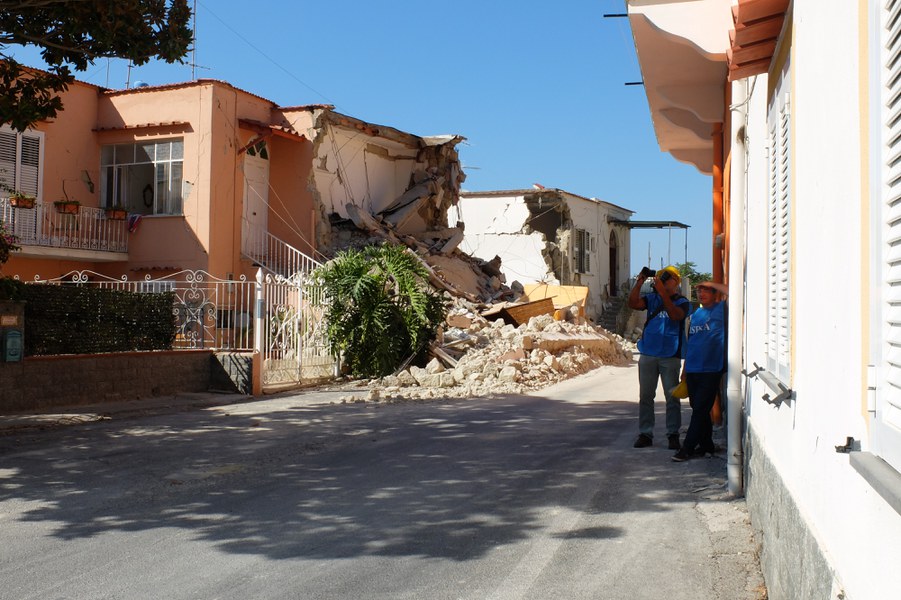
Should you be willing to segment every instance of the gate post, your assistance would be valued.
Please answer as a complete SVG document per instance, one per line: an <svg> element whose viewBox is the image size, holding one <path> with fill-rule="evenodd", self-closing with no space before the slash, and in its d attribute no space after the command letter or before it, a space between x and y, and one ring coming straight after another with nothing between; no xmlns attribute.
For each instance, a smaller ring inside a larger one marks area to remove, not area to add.
<svg viewBox="0 0 901 600"><path fill-rule="evenodd" d="M254 396L258 396L262 394L263 368L263 343L264 337L263 333L264 321L263 278L262 268L258 268L256 273L254 323L254 345L252 365L252 392Z"/></svg>

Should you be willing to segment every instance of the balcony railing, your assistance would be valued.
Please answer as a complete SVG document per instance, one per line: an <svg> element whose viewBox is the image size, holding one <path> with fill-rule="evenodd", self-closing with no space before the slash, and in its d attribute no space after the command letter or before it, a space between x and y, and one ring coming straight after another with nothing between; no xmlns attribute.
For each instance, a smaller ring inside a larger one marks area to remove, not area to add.
<svg viewBox="0 0 901 600"><path fill-rule="evenodd" d="M19 245L23 247L31 246L125 253L128 249L128 229L126 220L109 219L104 209L90 207L76 206L71 214L60 212L54 203L36 202L33 208L24 208L11 205L9 198L3 197L0 201L0 218L19 239Z"/></svg>

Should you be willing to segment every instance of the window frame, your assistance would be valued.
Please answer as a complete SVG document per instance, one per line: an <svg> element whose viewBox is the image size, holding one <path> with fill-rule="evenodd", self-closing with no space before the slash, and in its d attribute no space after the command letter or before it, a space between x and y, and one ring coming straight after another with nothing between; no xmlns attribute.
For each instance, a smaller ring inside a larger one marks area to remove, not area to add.
<svg viewBox="0 0 901 600"><path fill-rule="evenodd" d="M581 229L573 229L573 254L574 272L582 274L590 273L590 257L592 241L592 236L587 230Z"/></svg>
<svg viewBox="0 0 901 600"><path fill-rule="evenodd" d="M184 212L184 137L174 137L156 140L138 140L123 143L105 144L101 147L100 157L101 201L104 207L120 206L133 207L140 201L149 212L134 211L149 216L182 216ZM144 186L142 198L136 200L129 197L123 187L128 185L128 177L129 169L143 165L149 166L150 172L149 183ZM146 195L149 186L151 195L151 203L148 207ZM149 156L146 151L152 147L153 157ZM147 159L142 160L138 155L142 151ZM164 198L160 191L166 191Z"/></svg>

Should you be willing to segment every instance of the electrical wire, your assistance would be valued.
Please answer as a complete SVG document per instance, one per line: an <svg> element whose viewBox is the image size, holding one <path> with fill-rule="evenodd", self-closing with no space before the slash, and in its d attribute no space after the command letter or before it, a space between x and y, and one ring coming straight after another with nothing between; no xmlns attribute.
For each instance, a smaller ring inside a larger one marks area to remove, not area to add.
<svg viewBox="0 0 901 600"><path fill-rule="evenodd" d="M216 19L233 34L287 75L323 99L329 104L336 105L336 103L304 81L279 63L256 46L232 27L202 2L198 0L198 4Z"/></svg>

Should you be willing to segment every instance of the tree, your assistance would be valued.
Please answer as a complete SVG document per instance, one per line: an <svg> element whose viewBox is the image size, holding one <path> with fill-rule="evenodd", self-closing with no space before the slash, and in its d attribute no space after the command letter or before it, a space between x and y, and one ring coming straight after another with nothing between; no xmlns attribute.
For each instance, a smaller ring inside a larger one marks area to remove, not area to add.
<svg viewBox="0 0 901 600"><path fill-rule="evenodd" d="M332 353L342 353L344 363L354 376L384 376L394 371L407 359L424 355L428 342L432 340L447 314L442 297L429 286L427 271L418 258L404 247L386 245L367 247L361 250L349 249L341 253L313 273L313 280L322 283L326 304L327 335Z"/></svg>
<svg viewBox="0 0 901 600"><path fill-rule="evenodd" d="M23 131L38 121L55 117L64 104L58 94L65 91L74 78L71 69L84 72L98 58L114 57L127 59L136 65L144 64L154 57L170 63L181 62L192 42L191 11L186 0L0 0L0 120L0 124L8 123L16 130ZM35 46L48 66L48 71L37 71L19 64L8 56L7 49L10 45Z"/></svg>
<svg viewBox="0 0 901 600"><path fill-rule="evenodd" d="M679 271L683 278L687 280L691 286L704 281L711 281L713 278L711 273L707 272L703 272L703 273L696 271L696 264L690 261L683 263L678 263L674 265ZM690 293L690 298L697 301L697 294L692 286Z"/></svg>

